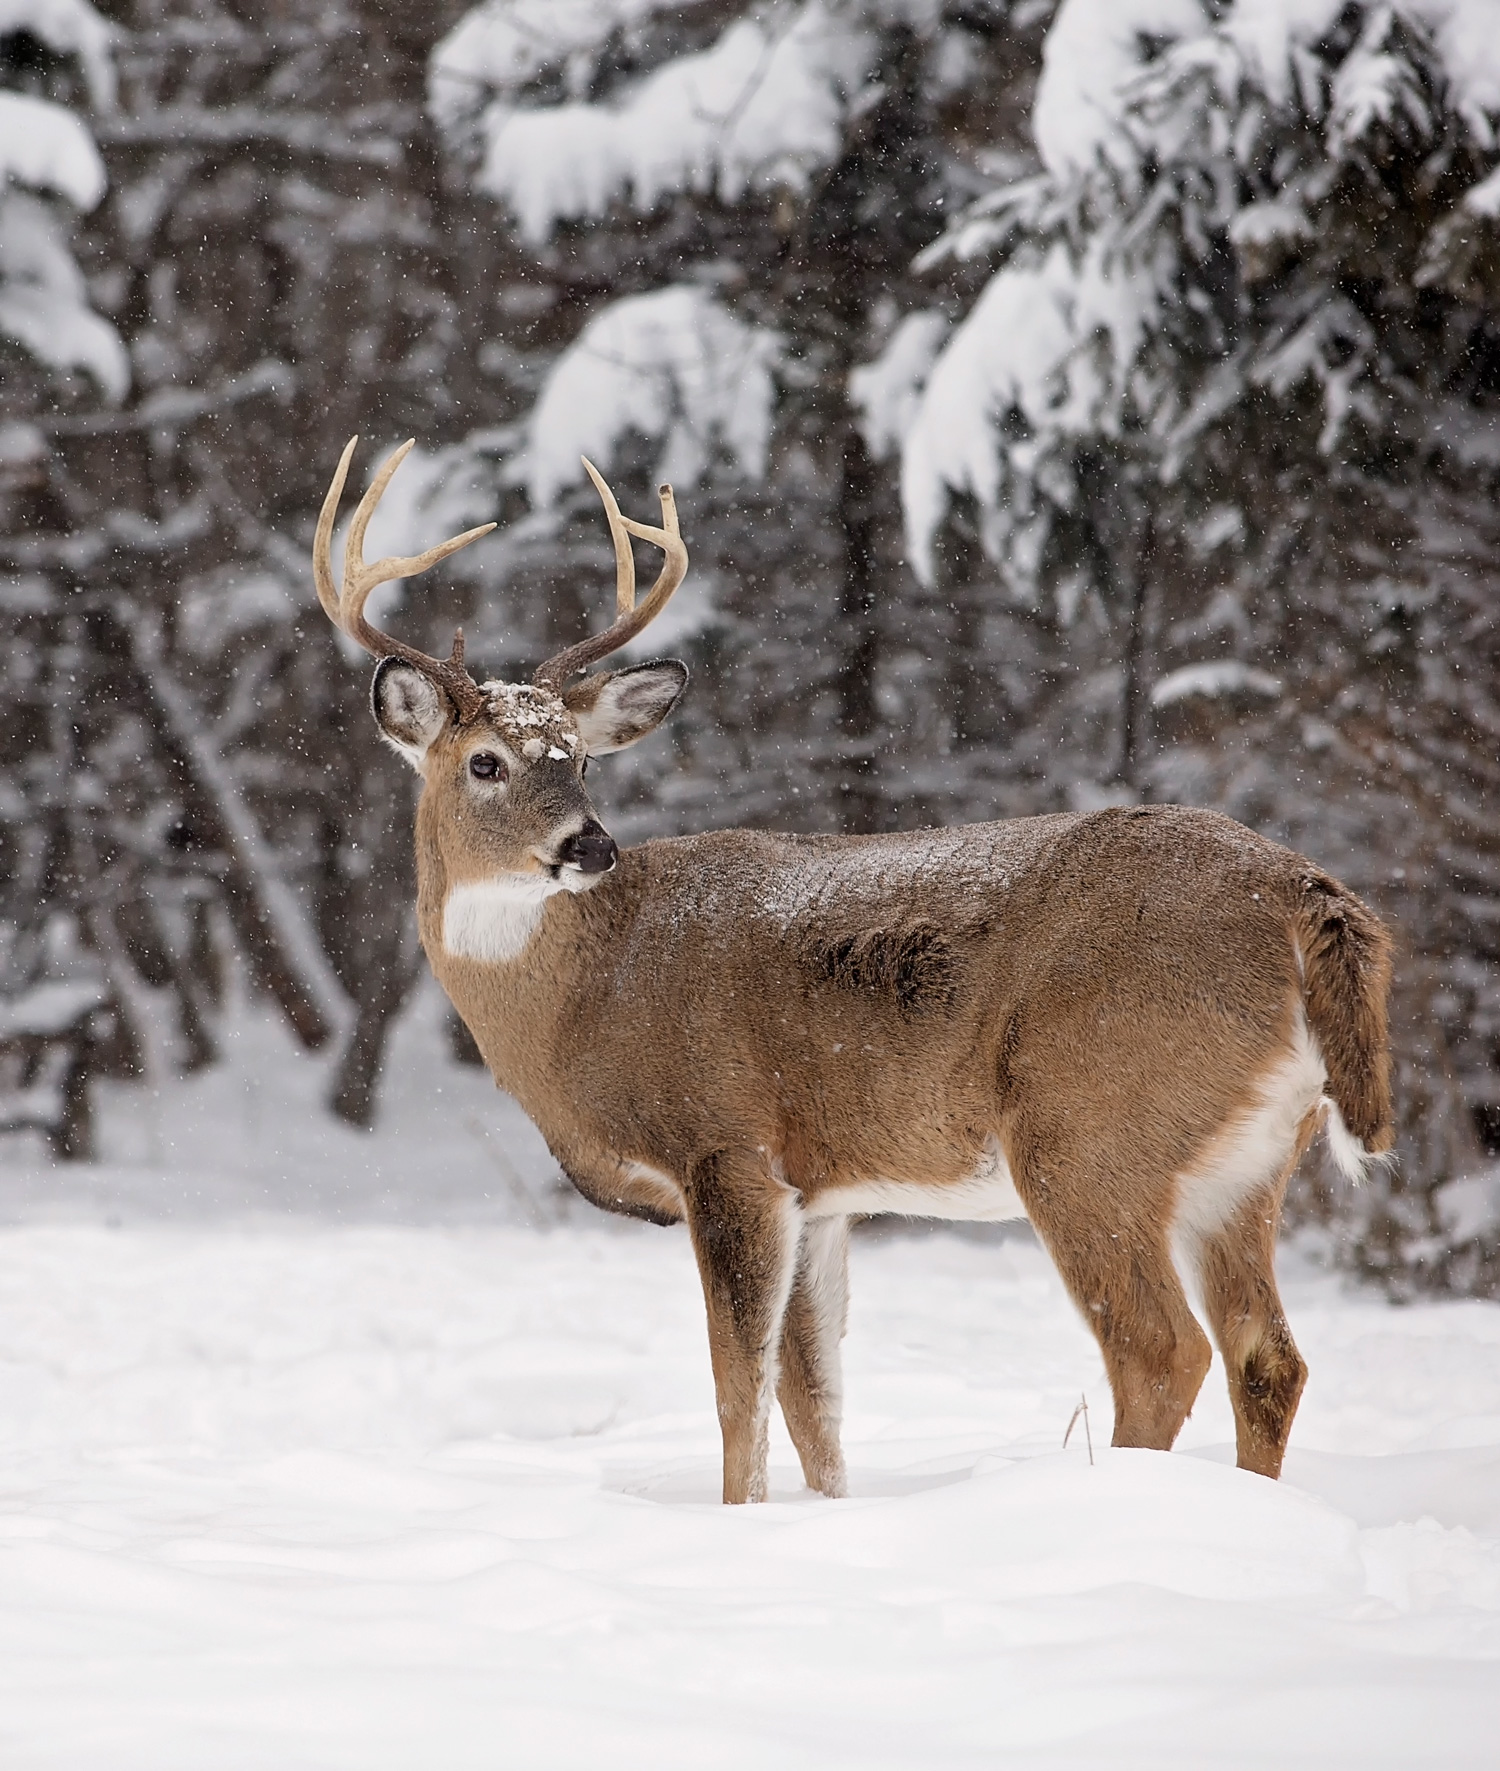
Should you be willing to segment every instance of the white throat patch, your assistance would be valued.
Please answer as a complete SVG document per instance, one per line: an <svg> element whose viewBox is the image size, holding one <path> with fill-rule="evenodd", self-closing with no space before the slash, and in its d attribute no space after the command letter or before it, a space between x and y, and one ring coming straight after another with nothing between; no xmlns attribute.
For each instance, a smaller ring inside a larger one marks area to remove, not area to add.
<svg viewBox="0 0 1500 1771"><path fill-rule="evenodd" d="M525 950L541 919L547 899L568 886L544 874L516 874L454 886L444 904L442 937L445 950L452 956L494 963L513 961Z"/></svg>

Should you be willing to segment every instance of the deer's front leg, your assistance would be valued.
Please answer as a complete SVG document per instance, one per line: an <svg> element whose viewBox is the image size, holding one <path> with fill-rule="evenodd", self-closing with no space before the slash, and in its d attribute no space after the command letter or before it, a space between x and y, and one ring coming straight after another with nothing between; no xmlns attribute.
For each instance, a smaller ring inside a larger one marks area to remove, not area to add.
<svg viewBox="0 0 1500 1771"><path fill-rule="evenodd" d="M795 1193L775 1177L759 1153L718 1151L697 1166L686 1189L687 1221L704 1288L711 1355L724 1450L723 1497L726 1504L765 1500L767 1491L768 1417L777 1378L777 1353L800 1240L800 1213Z"/></svg>
<svg viewBox="0 0 1500 1771"><path fill-rule="evenodd" d="M846 1327L848 1291L848 1220L842 1216L808 1220L804 1228L782 1332L778 1396L809 1487L835 1498L846 1494L846 1477L840 1438L842 1392L840 1346Z"/></svg>

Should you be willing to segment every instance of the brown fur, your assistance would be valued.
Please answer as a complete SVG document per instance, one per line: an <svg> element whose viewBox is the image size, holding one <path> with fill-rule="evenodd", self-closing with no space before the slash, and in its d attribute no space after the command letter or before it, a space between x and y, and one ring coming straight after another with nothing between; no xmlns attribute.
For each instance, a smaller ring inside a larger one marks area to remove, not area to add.
<svg viewBox="0 0 1500 1771"><path fill-rule="evenodd" d="M1387 1027L1387 999L1391 973L1391 942L1388 933L1369 909L1337 882L1311 870L1303 878L1303 900L1297 916L1297 936L1305 968L1304 991L1308 1019L1318 1037L1329 1074L1330 1091L1350 1132L1373 1153L1387 1152L1394 1143Z"/></svg>
<svg viewBox="0 0 1500 1771"><path fill-rule="evenodd" d="M815 937L808 942L808 961L815 977L856 991L889 992L907 1016L947 1007L953 993L953 964L951 946L946 936L931 922L922 918L903 928L878 927L830 941Z"/></svg>
<svg viewBox="0 0 1500 1771"><path fill-rule="evenodd" d="M1288 1164L1269 1189L1247 1203L1234 1221L1206 1248L1201 1269L1205 1307L1225 1365L1235 1418L1238 1465L1273 1478L1279 1476L1292 1423L1308 1372L1291 1336L1274 1280L1274 1250L1282 1203L1288 1183L1317 1128L1317 1114L1310 1114L1304 1122Z"/></svg>
<svg viewBox="0 0 1500 1771"><path fill-rule="evenodd" d="M837 1352L847 1321L847 1220L834 1217L806 1225L783 1321L777 1394L809 1486L827 1495L842 1495L845 1490L845 1472L838 1431L842 1397Z"/></svg>

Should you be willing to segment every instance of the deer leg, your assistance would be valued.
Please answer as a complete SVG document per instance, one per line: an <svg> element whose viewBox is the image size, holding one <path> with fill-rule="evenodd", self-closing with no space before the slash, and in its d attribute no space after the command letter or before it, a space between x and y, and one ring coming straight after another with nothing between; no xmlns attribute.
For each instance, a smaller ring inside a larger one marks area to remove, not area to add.
<svg viewBox="0 0 1500 1771"><path fill-rule="evenodd" d="M1291 1336L1275 1283L1274 1256L1282 1203L1288 1183L1322 1120L1320 1104L1304 1115L1280 1172L1249 1195L1227 1221L1191 1236L1180 1252L1196 1268L1206 1315L1224 1361L1235 1416L1238 1466L1274 1478L1279 1476L1290 1431L1308 1372Z"/></svg>
<svg viewBox="0 0 1500 1771"><path fill-rule="evenodd" d="M805 1225L782 1330L777 1395L809 1487L834 1498L846 1494L846 1477L840 1439L842 1388L839 1345L846 1328L848 1289L847 1264L847 1218L834 1217L810 1220Z"/></svg>
<svg viewBox="0 0 1500 1771"><path fill-rule="evenodd" d="M1189 1414L1211 1363L1211 1348L1190 1307L1166 1245L1164 1228L1116 1219L1113 1230L1095 1213L1060 1210L1053 1188L1045 1184L1029 1186L1017 1176L1029 1216L1049 1250L1070 1293L1100 1344L1114 1400L1114 1446L1169 1449ZM1103 1201L1118 1196L1115 1190L1101 1186L1090 1190Z"/></svg>
<svg viewBox="0 0 1500 1771"><path fill-rule="evenodd" d="M1285 1176L1276 1186L1245 1206L1228 1227L1204 1242L1199 1255L1204 1307L1225 1364L1236 1427L1238 1466L1274 1478L1279 1476L1293 1419L1306 1381L1307 1368L1291 1336L1274 1278L1274 1250Z"/></svg>
<svg viewBox="0 0 1500 1771"><path fill-rule="evenodd" d="M1112 1445L1169 1450L1190 1413L1211 1364L1211 1348L1188 1303L1165 1247L1140 1245L1116 1263L1101 1263L1075 1295L1082 1302L1100 1343L1113 1396L1115 1417Z"/></svg>
<svg viewBox="0 0 1500 1771"><path fill-rule="evenodd" d="M795 1192L775 1179L763 1162L720 1151L698 1164L686 1189L686 1216L705 1294L710 1348L724 1452L723 1497L726 1504L765 1500L767 1492L768 1422L784 1316L793 1280L801 1228Z"/></svg>

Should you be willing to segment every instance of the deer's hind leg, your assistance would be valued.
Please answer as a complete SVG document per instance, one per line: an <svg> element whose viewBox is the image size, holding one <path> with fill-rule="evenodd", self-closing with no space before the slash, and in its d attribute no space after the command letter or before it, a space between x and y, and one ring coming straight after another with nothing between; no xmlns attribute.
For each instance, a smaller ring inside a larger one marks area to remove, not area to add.
<svg viewBox="0 0 1500 1771"><path fill-rule="evenodd" d="M1190 1412L1211 1363L1211 1347L1191 1308L1170 1255L1167 1223L1128 1209L1125 1202L1145 1192L1122 1184L1119 1175L1089 1173L1072 1166L1064 1183L1061 1170L1035 1152L1015 1166L1016 1183L1032 1222L1056 1264L1066 1286L1101 1347L1114 1402L1114 1446L1169 1450Z"/></svg>
<svg viewBox="0 0 1500 1771"><path fill-rule="evenodd" d="M771 1400L776 1388L783 1322L793 1282L801 1230L797 1196L756 1157L719 1150L696 1165L684 1190L688 1226L703 1286L723 1448L723 1499L728 1505L767 1498L768 1424Z"/></svg>
<svg viewBox="0 0 1500 1771"><path fill-rule="evenodd" d="M1236 1424L1238 1466L1274 1478L1280 1474L1288 1438L1308 1371L1291 1335L1275 1281L1274 1256L1282 1202L1288 1182L1320 1121L1316 1109L1305 1117L1288 1163L1271 1183L1255 1191L1221 1229L1198 1240L1189 1257L1196 1260L1206 1313L1225 1365Z"/></svg>
<svg viewBox="0 0 1500 1771"><path fill-rule="evenodd" d="M828 1496L840 1497L846 1493L846 1475L840 1441L842 1391L840 1345L846 1326L848 1290L847 1265L848 1221L844 1217L810 1219L805 1225L782 1330L778 1397L808 1485Z"/></svg>

